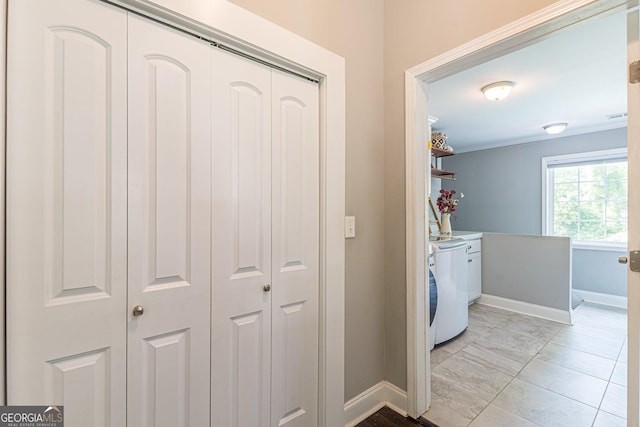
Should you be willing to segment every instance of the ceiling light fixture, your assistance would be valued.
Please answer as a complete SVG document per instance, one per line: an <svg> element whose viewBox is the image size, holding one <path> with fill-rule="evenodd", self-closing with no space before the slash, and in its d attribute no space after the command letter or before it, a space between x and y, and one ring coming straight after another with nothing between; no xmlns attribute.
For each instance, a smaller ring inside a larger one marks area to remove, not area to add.
<svg viewBox="0 0 640 427"><path fill-rule="evenodd" d="M503 99L507 97L511 91L515 83L510 81L502 81L494 83L484 86L481 90L487 99L494 101L498 101Z"/></svg>
<svg viewBox="0 0 640 427"><path fill-rule="evenodd" d="M563 133L566 128L568 124L566 123L552 123L554 124L550 124L543 126L543 128L546 132L546 133L551 135L556 134Z"/></svg>

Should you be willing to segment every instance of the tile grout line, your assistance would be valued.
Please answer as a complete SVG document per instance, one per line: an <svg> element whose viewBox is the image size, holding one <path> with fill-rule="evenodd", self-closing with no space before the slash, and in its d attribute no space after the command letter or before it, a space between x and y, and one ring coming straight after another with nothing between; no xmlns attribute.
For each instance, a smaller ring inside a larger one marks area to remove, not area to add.
<svg viewBox="0 0 640 427"><path fill-rule="evenodd" d="M621 347L615 360L602 356L577 349L558 343L553 343L555 344L571 350L576 351L614 361L614 367L609 375L609 380L604 380L577 370L551 362L547 362L557 366L571 370L588 376L603 381L607 382L606 386L599 403L597 407L595 407L586 403L565 395L556 392L547 388L521 378L518 379L529 384L576 402L590 407L597 410L591 425L593 426L597 418L598 412L601 411L601 406L611 383L611 379L615 370L621 352L624 347L624 343L626 342L626 337ZM533 358L529 360L525 366L516 376L538 356L541 350L544 349L561 331L561 329L557 331ZM619 418L621 418L618 415L612 414L606 411L603 411ZM578 323L578 317L576 321L573 326ZM578 335L589 336L581 334ZM531 421L528 418L527 421Z"/></svg>
<svg viewBox="0 0 640 427"><path fill-rule="evenodd" d="M540 352L543 349L551 342L551 340L561 331L559 330L553 334L540 349L536 352L510 380L493 398L489 403L474 419L474 420L489 406L493 404L498 397L518 376ZM496 404L495 406L517 417L525 420L532 423L537 426L542 427L536 422L521 415L512 412ZM520 379L518 380L525 381Z"/></svg>
<svg viewBox="0 0 640 427"><path fill-rule="evenodd" d="M601 398L598 407L590 405L573 398L564 395L521 378L517 376L539 356L541 351L549 345L553 340L563 329L559 329L555 333L548 338L544 344L525 364L499 392L494 397L482 411L471 420L470 425L489 405L494 404L494 402L497 398L513 381L516 378L531 385L576 402L591 407L597 411L591 424L595 423L597 415L607 390L616 365L620 356L620 353L624 347L624 342L619 351L616 360L614 360L614 368L609 376L605 390ZM599 380L604 381L603 379L581 372L575 370L552 362L547 362L557 366L574 371ZM494 405L501 409L523 419L538 425L536 422L520 415L514 413L498 405ZM553 343L562 347L587 354L594 354L578 350L561 344ZM575 323L579 322L577 318ZM495 330L500 326L496 326ZM601 357L603 356L594 355L595 356ZM612 360L604 357L605 359ZM615 414L610 414L615 416Z"/></svg>
<svg viewBox="0 0 640 427"><path fill-rule="evenodd" d="M529 357L521 368L513 375L496 368L497 371L510 377L509 381L497 391L493 397L466 425L471 425L491 404L517 417L539 425L534 421L494 404L495 401L513 381L516 378L528 384L596 410L595 415L591 424L595 423L599 411L618 417L618 415L600 409L611 384L621 387L624 386L612 382L613 374L618 364L624 364L619 360L627 340L626 336L618 352L615 360L552 341L565 329L560 328L546 339L542 337L518 330L512 330L507 327L510 323L509 319L523 314L512 312L506 312L491 310L477 309L477 313L481 313L479 321L470 320L469 324L472 328L466 330L472 334L475 326L483 331L469 341L465 343L432 368L435 368L460 352L464 352L469 355L474 355L465 350L469 345L478 343L486 336L497 331L502 331L522 337L532 337L541 340L542 344L534 354ZM606 381L605 390L597 407L536 384L519 377L523 370L527 368L535 359L543 363L548 363L561 368L569 370L600 381ZM606 380L584 372L578 371L569 366L564 366L553 361L547 361L540 359L541 353L550 343L569 350L612 361L614 367ZM497 322L487 322L483 317L490 317L494 314L504 319ZM589 314L580 310L580 315L576 316L575 325L579 323L580 319ZM591 338L597 338L590 335L576 333ZM526 321L531 316L524 315ZM585 304L581 309L590 306ZM608 318L615 322L616 318Z"/></svg>

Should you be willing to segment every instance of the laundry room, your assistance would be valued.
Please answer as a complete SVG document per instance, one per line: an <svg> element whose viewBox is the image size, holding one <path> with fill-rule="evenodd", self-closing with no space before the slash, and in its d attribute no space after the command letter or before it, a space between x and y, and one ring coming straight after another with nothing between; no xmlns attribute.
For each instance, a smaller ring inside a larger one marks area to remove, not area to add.
<svg viewBox="0 0 640 427"><path fill-rule="evenodd" d="M436 423L446 423L456 416L461 426L473 421L516 416L544 426L550 420L534 414L534 409L512 402L514 393L533 402L542 388L547 394L545 406L565 399L586 415L619 423L626 417L626 381L617 379L626 368L627 250L627 95L625 69L625 13L617 13L567 30L426 85L429 130L428 228L429 242L429 336L432 406L424 417ZM585 358L607 367L601 373L585 370L579 361Z"/></svg>

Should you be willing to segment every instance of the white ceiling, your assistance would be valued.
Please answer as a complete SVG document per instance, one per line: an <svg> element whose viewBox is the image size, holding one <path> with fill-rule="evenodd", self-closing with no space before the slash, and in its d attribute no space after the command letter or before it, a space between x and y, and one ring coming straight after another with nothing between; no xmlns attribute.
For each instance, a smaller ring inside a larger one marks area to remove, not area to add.
<svg viewBox="0 0 640 427"><path fill-rule="evenodd" d="M461 152L587 133L626 126L626 118L610 119L606 116L627 112L626 81L626 14L622 12L575 26L541 42L430 84L428 88L428 101L429 115L438 119L431 131L444 131L447 135L447 141L457 152ZM497 102L487 100L479 89L486 85L503 79L517 83L508 98ZM542 127L553 122L568 122L568 127L564 133L552 136L546 135Z"/></svg>

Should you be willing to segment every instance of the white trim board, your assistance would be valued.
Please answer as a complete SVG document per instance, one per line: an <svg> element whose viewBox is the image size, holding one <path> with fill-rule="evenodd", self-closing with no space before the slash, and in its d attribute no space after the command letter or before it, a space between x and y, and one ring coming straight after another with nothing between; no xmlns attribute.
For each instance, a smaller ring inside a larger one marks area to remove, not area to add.
<svg viewBox="0 0 640 427"><path fill-rule="evenodd" d="M482 294L477 303L506 310L526 315L553 321L570 325L573 324L571 311L566 311L511 299L486 294Z"/></svg>
<svg viewBox="0 0 640 427"><path fill-rule="evenodd" d="M594 292L577 289L572 289L572 294L586 302L588 302L627 309L628 302L628 298L623 296L614 295Z"/></svg>
<svg viewBox="0 0 640 427"><path fill-rule="evenodd" d="M382 408L387 406L396 412L407 417L406 407L407 401L407 396L405 392L394 385L386 381L381 381L350 400L344 405L345 423L345 427L351 427L355 426Z"/></svg>
<svg viewBox="0 0 640 427"><path fill-rule="evenodd" d="M6 141L5 137L6 123L6 52L7 16L7 0L0 0L0 80L2 83L0 86L0 117L5 118L0 120L0 223L5 225L5 169L6 161L5 157ZM5 333L6 322L5 279L5 244L0 244L0 309L1 313L0 318L0 336L0 366L5 367L6 342ZM0 405L6 405L6 387L0 387ZM5 369L0 369L0 384L6 384ZM5 242L5 231L4 227L0 227L0 242Z"/></svg>
<svg viewBox="0 0 640 427"><path fill-rule="evenodd" d="M416 418L425 413L430 404L430 380L429 353L424 343L428 338L429 331L423 319L428 311L428 301L420 296L426 287L425 274L426 269L424 253L427 244L424 231L425 211L424 191L425 179L430 180L430 173L426 164L425 147L429 130L427 101L424 88L426 84L467 69L551 36L555 32L581 21L596 16L602 16L623 9L627 4L634 6L630 0L561 0L525 17L413 67L405 71L405 135L406 253L407 387L407 408L410 416Z"/></svg>

